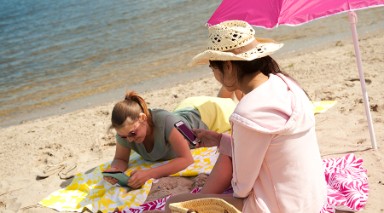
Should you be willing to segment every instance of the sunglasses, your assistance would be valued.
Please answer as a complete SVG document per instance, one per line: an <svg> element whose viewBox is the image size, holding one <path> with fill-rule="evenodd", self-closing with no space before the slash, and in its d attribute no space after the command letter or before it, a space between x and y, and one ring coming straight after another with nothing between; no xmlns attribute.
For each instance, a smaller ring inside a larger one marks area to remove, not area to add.
<svg viewBox="0 0 384 213"><path fill-rule="evenodd" d="M138 123L136 127L137 128L135 128L131 131L129 132L127 136L118 135L120 136L120 137L124 139L128 138L132 138L136 136L137 134L137 129L139 128L139 124L141 123L137 122Z"/></svg>
<svg viewBox="0 0 384 213"><path fill-rule="evenodd" d="M127 136L123 136L119 135L120 137L124 139L129 138L135 137L137 135L135 131L130 131L132 132L129 132Z"/></svg>

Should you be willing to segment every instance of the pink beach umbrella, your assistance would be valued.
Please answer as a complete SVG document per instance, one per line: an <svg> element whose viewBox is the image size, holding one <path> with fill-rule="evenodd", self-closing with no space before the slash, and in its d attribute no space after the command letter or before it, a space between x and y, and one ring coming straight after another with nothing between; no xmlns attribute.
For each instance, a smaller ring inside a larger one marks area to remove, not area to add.
<svg viewBox="0 0 384 213"><path fill-rule="evenodd" d="M356 15L353 11L373 7L384 6L384 0L283 0L223 0L219 6L208 21L209 26L214 25L227 20L241 20L246 21L252 25L258 27L269 28L273 28L279 25L297 26L319 18L325 17L344 12L349 12L349 18L351 26L357 65L363 96L364 105L370 134L372 148L377 149L376 139L371 117L370 108L362 66L356 26Z"/></svg>

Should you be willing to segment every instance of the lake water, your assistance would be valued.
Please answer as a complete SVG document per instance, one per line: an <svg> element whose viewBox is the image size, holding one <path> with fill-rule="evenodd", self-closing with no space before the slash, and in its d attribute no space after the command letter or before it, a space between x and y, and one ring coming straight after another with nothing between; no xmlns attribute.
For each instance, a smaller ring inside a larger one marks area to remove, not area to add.
<svg viewBox="0 0 384 213"><path fill-rule="evenodd" d="M210 71L204 67L190 68L186 66L192 56L204 49L204 45L207 34L205 23L221 1L193 0L135 0L80 0L51 1L45 0L0 0L0 126L7 126L19 123L23 120L27 120L120 99L128 88L142 91L166 87L183 79L198 78ZM347 14L342 14L322 19L297 27L280 27L273 30L255 29L258 37L271 37L286 44L282 54L350 36L350 31ZM358 27L359 33L366 33L384 26L384 7L358 11L359 20Z"/></svg>

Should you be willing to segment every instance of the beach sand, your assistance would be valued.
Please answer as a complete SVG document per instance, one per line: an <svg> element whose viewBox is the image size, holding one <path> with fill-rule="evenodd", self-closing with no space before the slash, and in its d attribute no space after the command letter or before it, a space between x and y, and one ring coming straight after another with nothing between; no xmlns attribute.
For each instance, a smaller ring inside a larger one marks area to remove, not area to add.
<svg viewBox="0 0 384 213"><path fill-rule="evenodd" d="M355 58L352 39L334 41L330 44L319 49L311 50L287 56L276 57L283 70L296 78L314 101L325 100L336 100L337 104L324 113L316 115L318 139L322 156L326 158L353 153L364 160L363 166L368 170L369 182L369 199L364 211L360 211L373 213L384 212L383 198L384 190L384 153L382 148L384 141L384 79L383 75L384 61L384 30L380 29L374 33L360 36L360 46L371 110L378 148L377 150L371 149L371 142ZM72 179L63 180L56 174L40 180L36 177L44 166L66 162L76 162L76 172L85 172L102 163L110 161L114 154L115 145L114 136L106 131L110 123L110 114L114 103L107 104L63 114L26 122L21 124L0 129L0 139L1 143L0 156L0 212L57 212L53 210L38 206L38 202L53 192L68 185ZM216 95L219 87L213 76L206 76L200 79L182 83L154 91L150 91L140 94L148 101L150 108L162 108L171 110L182 100L187 97L201 95ZM205 176L201 175L197 178L183 178L169 177L161 179L152 186L164 190L152 190L147 200L152 200L163 197L170 193L187 192L194 186L203 184ZM170 182L177 183L169 185Z"/></svg>

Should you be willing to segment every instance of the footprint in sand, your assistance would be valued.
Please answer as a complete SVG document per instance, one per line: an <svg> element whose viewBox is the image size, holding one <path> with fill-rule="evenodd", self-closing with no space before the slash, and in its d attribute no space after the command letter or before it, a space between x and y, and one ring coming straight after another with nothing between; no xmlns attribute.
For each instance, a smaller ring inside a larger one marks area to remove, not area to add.
<svg viewBox="0 0 384 213"><path fill-rule="evenodd" d="M18 212L20 209L22 204L19 202L18 202L17 198L14 198L6 200L6 207L4 213L9 213L13 212L11 213Z"/></svg>
<svg viewBox="0 0 384 213"><path fill-rule="evenodd" d="M9 213L17 212L19 211L21 207L21 203L17 201L17 198L13 198L11 199L1 200L0 203L0 212ZM8 182L4 181L0 181L0 196L4 195L12 191Z"/></svg>

